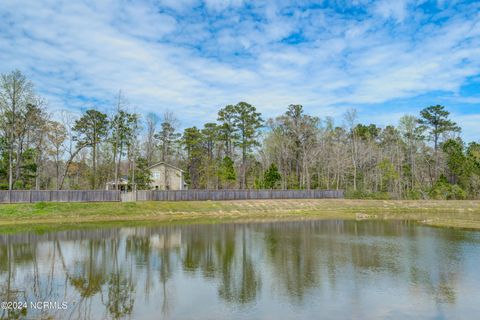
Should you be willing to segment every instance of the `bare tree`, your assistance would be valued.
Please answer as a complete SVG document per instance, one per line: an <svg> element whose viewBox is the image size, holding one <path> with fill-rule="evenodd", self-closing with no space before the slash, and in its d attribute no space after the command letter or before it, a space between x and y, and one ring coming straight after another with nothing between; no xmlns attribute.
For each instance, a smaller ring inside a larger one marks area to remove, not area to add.
<svg viewBox="0 0 480 320"><path fill-rule="evenodd" d="M20 164L19 161L22 156L18 153L22 150L21 142L25 137L25 132L24 128L26 123L25 116L28 110L28 106L34 102L35 95L33 90L33 86L20 71L16 70L8 74L2 74L0 78L0 124L3 134L8 154L8 189L12 191L14 182L14 168L15 164L19 168Z"/></svg>
<svg viewBox="0 0 480 320"><path fill-rule="evenodd" d="M148 165L152 165L154 162L156 157L155 156L157 149L155 138L155 135L159 121L158 116L154 113L148 113L146 116L146 135L144 144L145 146L145 156Z"/></svg>
<svg viewBox="0 0 480 320"><path fill-rule="evenodd" d="M49 144L48 152L53 158L55 169L55 189L59 189L60 183L60 168L63 157L65 153L66 149L65 143L67 139L67 130L64 124L56 121L49 121L47 125L47 135L46 137Z"/></svg>
<svg viewBox="0 0 480 320"><path fill-rule="evenodd" d="M351 153L351 157L353 169L353 190L355 191L357 190L357 186L358 152L358 137L355 129L357 121L357 111L354 109L350 109L345 113L344 117L349 134L350 138Z"/></svg>

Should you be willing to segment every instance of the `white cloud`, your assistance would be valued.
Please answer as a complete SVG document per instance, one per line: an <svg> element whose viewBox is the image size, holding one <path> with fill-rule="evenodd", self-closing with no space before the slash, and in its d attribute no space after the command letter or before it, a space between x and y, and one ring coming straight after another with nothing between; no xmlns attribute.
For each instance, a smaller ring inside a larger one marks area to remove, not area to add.
<svg viewBox="0 0 480 320"><path fill-rule="evenodd" d="M198 1L121 2L61 1L20 1L6 0L0 9L0 73L19 68L35 81L37 88L49 99L52 109L88 107L83 102L107 109L119 89L123 90L136 110L161 112L167 108L176 111L186 124L215 119L215 110L226 104L246 100L254 104L268 117L281 113L289 103L303 103L308 111L320 116L341 114L347 106L362 108L362 104L379 104L397 99L407 99L437 91L446 92L478 104L477 98L459 96L460 88L467 78L480 75L480 16L473 14L478 6L474 4L460 11L449 7L440 13L444 19L438 23L436 17L425 18L426 13L406 1L380 1L368 8L369 14L359 17L350 17L331 8L313 8L293 6L285 2L251 3L247 12L242 1L206 1L203 5ZM384 21L390 19L398 23L393 27ZM379 113L387 114L391 111L376 107ZM355 5L364 6L364 0Z"/></svg>
<svg viewBox="0 0 480 320"><path fill-rule="evenodd" d="M395 19L398 22L402 22L406 17L408 13L407 7L409 2L408 0L384 0L378 1L375 5L375 12L381 16L386 19L391 18Z"/></svg>

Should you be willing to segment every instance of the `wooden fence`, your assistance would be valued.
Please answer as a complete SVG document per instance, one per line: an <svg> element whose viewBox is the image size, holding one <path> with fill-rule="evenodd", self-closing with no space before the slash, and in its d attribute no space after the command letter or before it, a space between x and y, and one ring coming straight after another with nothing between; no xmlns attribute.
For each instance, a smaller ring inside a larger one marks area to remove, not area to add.
<svg viewBox="0 0 480 320"><path fill-rule="evenodd" d="M105 202L120 201L120 191L90 190L43 190L39 191L33 190L13 190L11 191L0 191L0 203L19 203L42 202Z"/></svg>
<svg viewBox="0 0 480 320"><path fill-rule="evenodd" d="M178 201L231 200L264 199L304 199L327 198L343 198L343 190L174 190L165 191L161 190L146 190L144 191L137 191L137 201Z"/></svg>
<svg viewBox="0 0 480 320"><path fill-rule="evenodd" d="M70 190L66 191L46 190L41 191L29 190L14 190L12 191L0 191L0 203L19 203L42 202L96 202L129 201L194 201L217 200L237 200L260 199L311 199L334 198L344 198L343 190L167 190L144 190L126 193L118 191L92 190Z"/></svg>

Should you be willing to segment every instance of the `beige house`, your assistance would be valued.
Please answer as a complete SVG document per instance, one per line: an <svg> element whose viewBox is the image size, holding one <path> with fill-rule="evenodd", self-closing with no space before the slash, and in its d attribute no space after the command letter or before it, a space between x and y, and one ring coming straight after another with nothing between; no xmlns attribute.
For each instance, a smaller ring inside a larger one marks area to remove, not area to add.
<svg viewBox="0 0 480 320"><path fill-rule="evenodd" d="M159 162L148 167L151 173L151 178L152 182L150 184L152 189L157 190L182 190L187 189L183 177L183 170L172 165L168 164L164 162Z"/></svg>

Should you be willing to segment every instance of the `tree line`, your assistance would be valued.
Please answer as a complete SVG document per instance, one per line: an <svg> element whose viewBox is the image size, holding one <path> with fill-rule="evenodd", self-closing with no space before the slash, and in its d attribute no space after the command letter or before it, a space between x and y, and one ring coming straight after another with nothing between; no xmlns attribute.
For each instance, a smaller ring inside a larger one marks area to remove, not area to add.
<svg viewBox="0 0 480 320"><path fill-rule="evenodd" d="M143 190L149 188L150 178L149 165L162 161L184 169L185 179L190 189L262 188L273 189L345 189L348 196L363 198L434 199L480 199L480 144L476 142L466 144L460 137L461 128L452 120L446 107L439 105L427 106L417 115L404 115L396 126L359 123L357 112L353 109L347 111L339 125L330 117L320 118L307 114L302 105L294 104L288 106L283 114L265 120L254 105L244 102L225 106L218 111L216 122L180 129L179 121L172 112L166 111L161 117L154 113L141 115L131 111L123 94L118 92L112 112L105 113L95 108L85 110L79 115L64 110L49 114L44 100L36 93L32 84L19 70L0 76L0 189L103 189L107 181L118 181L123 177Z"/></svg>

